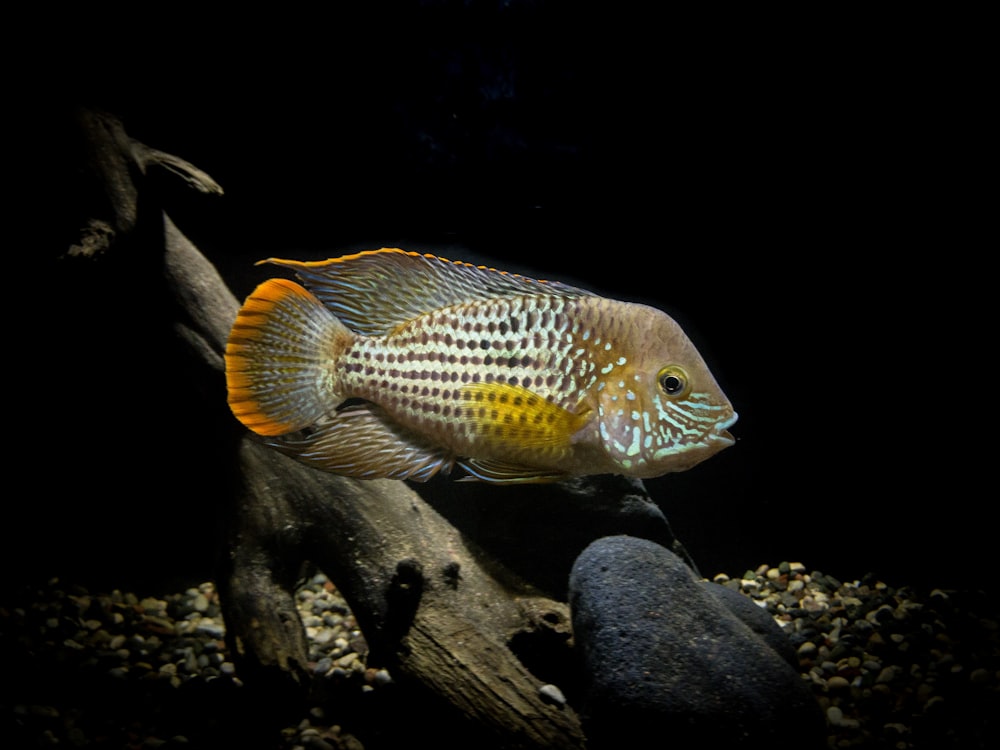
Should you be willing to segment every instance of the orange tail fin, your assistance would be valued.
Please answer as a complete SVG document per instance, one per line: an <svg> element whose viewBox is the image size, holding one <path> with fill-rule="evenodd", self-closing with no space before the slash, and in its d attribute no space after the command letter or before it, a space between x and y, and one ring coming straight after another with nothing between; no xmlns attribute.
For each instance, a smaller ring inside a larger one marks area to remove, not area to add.
<svg viewBox="0 0 1000 750"><path fill-rule="evenodd" d="M262 283L246 300L231 331L225 355L229 405L234 415L248 428L260 435L273 436L294 432L310 425L335 408L344 399L334 392L333 376L336 359L354 336L320 301L300 285L290 280L275 278Z"/></svg>

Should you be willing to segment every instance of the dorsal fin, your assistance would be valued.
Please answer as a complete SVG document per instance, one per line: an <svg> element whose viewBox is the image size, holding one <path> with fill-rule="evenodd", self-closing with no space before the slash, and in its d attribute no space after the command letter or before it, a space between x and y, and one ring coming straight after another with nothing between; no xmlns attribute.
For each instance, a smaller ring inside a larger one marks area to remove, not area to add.
<svg viewBox="0 0 1000 750"><path fill-rule="evenodd" d="M363 335L384 335L401 324L432 310L448 306L503 296L541 294L571 297L594 296L589 292L560 283L534 279L490 268L394 248L384 248L321 261L306 262L271 258L259 262L278 265L294 270L304 285L349 328Z"/></svg>

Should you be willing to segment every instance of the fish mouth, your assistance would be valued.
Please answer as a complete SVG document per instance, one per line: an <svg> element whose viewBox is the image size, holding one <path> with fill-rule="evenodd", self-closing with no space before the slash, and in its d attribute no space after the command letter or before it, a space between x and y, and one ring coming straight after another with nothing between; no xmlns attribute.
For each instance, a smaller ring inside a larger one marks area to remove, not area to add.
<svg viewBox="0 0 1000 750"><path fill-rule="evenodd" d="M727 430L738 421L738 414L734 412L729 418L716 424L711 437L715 442L722 444L722 447L728 447L735 444L736 438Z"/></svg>

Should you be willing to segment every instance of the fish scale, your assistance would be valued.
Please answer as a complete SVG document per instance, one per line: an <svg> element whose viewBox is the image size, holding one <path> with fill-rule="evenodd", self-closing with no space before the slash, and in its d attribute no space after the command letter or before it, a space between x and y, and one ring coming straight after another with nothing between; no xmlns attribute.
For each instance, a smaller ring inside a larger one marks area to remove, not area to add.
<svg viewBox="0 0 1000 750"><path fill-rule="evenodd" d="M588 319L601 301L594 297L586 301L543 296L456 306L417 318L386 337L363 337L345 353L338 391L373 401L377 400L406 426L430 433L460 453L473 449L476 432L473 420L459 422L464 428L456 432L455 424L471 396L470 384L503 384L520 387L572 413L577 409L586 386L585 378L596 370L593 346L577 347L581 326L587 330L589 342L599 341L590 328Z"/></svg>
<svg viewBox="0 0 1000 750"><path fill-rule="evenodd" d="M294 271L305 287L285 279L268 279L248 297L232 330L226 354L229 403L237 418L276 448L312 466L352 476L425 479L460 465L474 478L501 483L544 481L585 474L618 473L642 478L686 469L734 443L727 430L737 415L692 343L670 316L647 306L610 300L576 288L397 249L384 249L315 262L272 259L268 262Z"/></svg>

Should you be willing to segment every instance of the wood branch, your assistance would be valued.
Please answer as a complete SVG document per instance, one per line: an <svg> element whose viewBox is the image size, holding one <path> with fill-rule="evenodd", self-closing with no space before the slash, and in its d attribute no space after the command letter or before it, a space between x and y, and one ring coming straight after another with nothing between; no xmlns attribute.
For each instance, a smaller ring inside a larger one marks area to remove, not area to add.
<svg viewBox="0 0 1000 750"><path fill-rule="evenodd" d="M144 298L163 303L172 337L166 350L181 352L164 375L200 394L190 449L231 479L216 499L223 525L221 562L217 577L229 636L246 682L281 690L307 690L311 679L303 628L294 605L294 585L304 563L317 564L340 589L360 624L374 659L391 668L395 679L430 694L441 717L460 717L485 740L498 747L578 748L586 744L578 716L569 704L553 703L540 688L553 679L571 679L571 628L564 587L574 558L592 539L611 533L634 533L678 549L665 520L638 482L606 478L511 491L442 479L415 490L405 483L385 480L362 481L318 472L260 445L234 421L225 403L223 352L238 304L214 267L159 208L143 200L143 178L149 165L164 166L204 193L222 193L215 181L190 164L132 141L113 117L88 113L82 120L91 166L103 187L104 202L83 231L86 239L67 253L96 260L125 243L128 253L146 256L127 268L128 284L145 286ZM175 472L179 467L163 465L161 472Z"/></svg>
<svg viewBox="0 0 1000 750"><path fill-rule="evenodd" d="M289 584L299 563L308 558L326 572L335 582L353 610L378 663L389 665L397 678L418 682L457 710L519 746L580 747L583 739L574 710L549 704L539 690L543 683L524 667L508 645L517 633L537 630L539 618L561 632L564 646L568 648L569 615L565 604L536 596L529 587L513 588L487 572L457 530L402 482L356 480L314 472L247 439L240 447L240 475L244 486L237 502L245 509L235 533L230 571L223 588L228 620L235 624L242 654L251 658L257 668L276 668L299 681L308 681L301 629L287 626L294 611Z"/></svg>

